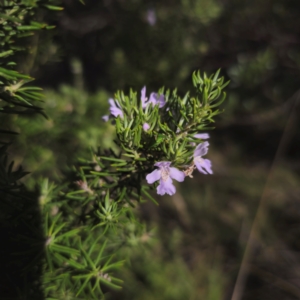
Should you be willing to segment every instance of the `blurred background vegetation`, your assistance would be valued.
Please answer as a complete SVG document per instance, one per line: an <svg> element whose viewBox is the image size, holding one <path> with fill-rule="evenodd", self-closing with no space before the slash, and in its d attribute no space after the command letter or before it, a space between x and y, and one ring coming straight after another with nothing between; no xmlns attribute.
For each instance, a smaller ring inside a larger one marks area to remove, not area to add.
<svg viewBox="0 0 300 300"><path fill-rule="evenodd" d="M22 133L13 139L10 156L32 174L25 178L25 185L33 189L36 180L43 176L57 182L80 157L87 157L91 148L113 146L113 126L100 120L108 110L107 100L118 88L127 91L131 87L139 91L146 84L148 91L164 86L171 88L178 87L179 93L191 88L191 73L197 69L211 73L221 68L221 74L232 81L228 88L228 97L223 106L225 112L218 117L215 130L211 132L209 159L213 162L214 176L196 175L194 179L180 184L176 196L159 198L159 207L152 203L141 204L137 212L152 234L143 236L143 243L130 252L130 260L119 275L125 281L123 290L111 293L109 299L147 300L154 299L174 300L191 299L217 300L222 299L300 299L300 186L299 182L300 170L299 98L300 66L300 3L296 0L241 1L237 0L171 0L153 1L131 0L85 0L85 6L78 1L62 0L63 11L40 16L57 28L50 33L40 32L31 39L31 53L20 58L21 68L36 79L36 84L44 88L45 100L44 107L49 119L40 116L30 117L11 116L0 126ZM246 247L251 250L247 260L243 259ZM252 228L255 232L256 239L248 239ZM238 280L240 274L245 280Z"/></svg>

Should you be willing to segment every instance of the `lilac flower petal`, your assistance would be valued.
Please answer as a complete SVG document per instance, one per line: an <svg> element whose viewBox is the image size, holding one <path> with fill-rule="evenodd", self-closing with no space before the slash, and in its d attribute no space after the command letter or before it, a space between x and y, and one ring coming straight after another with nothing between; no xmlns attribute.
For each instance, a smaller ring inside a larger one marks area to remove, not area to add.
<svg viewBox="0 0 300 300"><path fill-rule="evenodd" d="M111 115L116 116L114 117L121 116L119 117L123 118L123 113L118 102L111 98L108 100L110 107L110 111Z"/></svg>
<svg viewBox="0 0 300 300"><path fill-rule="evenodd" d="M115 103L114 99L111 98L108 100L110 107L117 107Z"/></svg>
<svg viewBox="0 0 300 300"><path fill-rule="evenodd" d="M194 161L196 166L199 171L200 172L204 174L213 174L213 172L211 168L212 165L210 160L208 159L204 159L200 157L198 157L194 159Z"/></svg>
<svg viewBox="0 0 300 300"><path fill-rule="evenodd" d="M153 92L152 94L151 92L148 103L150 104L150 103L154 105L156 105L157 104L158 94Z"/></svg>
<svg viewBox="0 0 300 300"><path fill-rule="evenodd" d="M163 162L158 162L153 165L156 166L160 168L165 167L169 167L171 163L172 162L165 161L161 161Z"/></svg>
<svg viewBox="0 0 300 300"><path fill-rule="evenodd" d="M170 167L169 170L170 177L180 182L183 182L185 178L185 176L184 172L181 171L176 168L172 167Z"/></svg>
<svg viewBox="0 0 300 300"><path fill-rule="evenodd" d="M144 123L143 125L143 129L144 131L148 131L150 127L151 126L147 123Z"/></svg>
<svg viewBox="0 0 300 300"><path fill-rule="evenodd" d="M109 115L104 115L103 117L102 115L102 119L105 123L106 122L109 120Z"/></svg>
<svg viewBox="0 0 300 300"><path fill-rule="evenodd" d="M157 169L155 170L146 176L147 183L150 184L151 184L160 179L161 175L161 171Z"/></svg>
<svg viewBox="0 0 300 300"><path fill-rule="evenodd" d="M157 100L157 104L158 104L161 109L165 104L166 103L164 95L160 95L158 99Z"/></svg>
<svg viewBox="0 0 300 300"><path fill-rule="evenodd" d="M116 117L119 116L122 118L123 118L123 113L121 109L117 107L110 107L110 112L112 115Z"/></svg>
<svg viewBox="0 0 300 300"><path fill-rule="evenodd" d="M156 14L154 9L148 9L147 12L147 21L149 25L154 26L156 22Z"/></svg>
<svg viewBox="0 0 300 300"><path fill-rule="evenodd" d="M204 139L208 139L210 137L208 133L198 133L200 134L195 134L194 136L195 138Z"/></svg>
<svg viewBox="0 0 300 300"><path fill-rule="evenodd" d="M145 108L147 106L146 101L147 101L146 92L146 86L144 86L141 91L141 98L142 108Z"/></svg>
<svg viewBox="0 0 300 300"><path fill-rule="evenodd" d="M146 99L146 86L144 86L141 91L141 99L144 100Z"/></svg>
<svg viewBox="0 0 300 300"><path fill-rule="evenodd" d="M157 188L157 193L160 195L164 195L166 193L170 195L171 195L175 194L176 190L175 186L173 185L172 180L173 179L169 178L165 181L161 179L160 182L160 183Z"/></svg>
<svg viewBox="0 0 300 300"><path fill-rule="evenodd" d="M209 143L207 142L203 142L205 143L200 143L196 148L194 152L194 157L201 156L203 156L207 154L208 150Z"/></svg>
<svg viewBox="0 0 300 300"><path fill-rule="evenodd" d="M208 159L204 159L204 163L203 167L206 169L209 174L213 174L212 168L211 170L212 165L211 161Z"/></svg>
<svg viewBox="0 0 300 300"><path fill-rule="evenodd" d="M159 105L160 108L164 106L166 102L165 103L165 99L164 95L159 95L156 93L151 93L150 96L148 103L150 103L154 105Z"/></svg>
<svg viewBox="0 0 300 300"><path fill-rule="evenodd" d="M195 161L195 164L199 172L205 174L209 174L202 168L202 164L198 161Z"/></svg>

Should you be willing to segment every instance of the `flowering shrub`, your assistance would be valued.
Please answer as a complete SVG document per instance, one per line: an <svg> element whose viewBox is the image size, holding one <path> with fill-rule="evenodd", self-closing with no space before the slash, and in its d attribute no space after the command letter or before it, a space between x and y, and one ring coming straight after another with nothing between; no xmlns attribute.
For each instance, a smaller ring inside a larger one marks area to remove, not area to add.
<svg viewBox="0 0 300 300"><path fill-rule="evenodd" d="M77 291L76 296L91 297L92 293L97 298L102 292L101 286L105 285L110 288L120 288L121 281L113 276L112 269L121 267L122 261L111 261L111 254L123 253L126 248L143 242L143 236L148 235L144 227L136 220L131 208L144 199L150 199L156 203L149 190L156 186L156 190L159 195L173 195L176 191L173 181L183 182L186 177L191 177L196 167L202 174L212 174L211 161L202 157L207 154L209 143L205 140L209 138L208 131L215 116L221 112L217 107L224 101L226 94L222 91L227 84L218 72L208 78L204 72L203 78L198 71L193 74L193 83L196 90L192 93L187 93L182 97L178 95L176 90L172 91L163 89L150 93L149 100L146 96L146 87L142 88L140 95L131 89L128 96L119 90L109 102L110 116L103 116L104 121L112 120L116 135L115 143L118 149L100 150L93 153L91 160L82 160L74 170L73 178L78 178L72 185L58 189L55 195L49 191L52 196L44 206L46 212L52 211L56 206L57 216L54 221L59 231L63 224L73 224L67 233L68 240L59 239L62 244L56 245L57 238L50 231L46 234L50 242L46 244L48 272L45 277L45 285L49 287L48 295L54 295L50 284L57 274L66 274L67 281L61 281L61 290L72 289ZM96 260L99 250L103 258ZM78 245L76 235L82 237ZM78 221L82 227L77 227ZM135 230L128 230L129 226ZM94 279L93 286L90 279Z"/></svg>
<svg viewBox="0 0 300 300"><path fill-rule="evenodd" d="M207 154L209 143L205 140L209 138L209 133L200 133L209 129L209 124L213 122L213 117L221 112L217 107L225 100L225 93L221 91L227 85L223 78L219 78L219 71L214 75L207 77L205 73L202 79L200 72L193 73L193 83L196 90L194 94L186 93L183 98L178 95L176 90L172 91L161 89L158 93L152 92L148 100L146 96L146 87L142 88L140 96L131 90L128 96L121 92L117 92L114 99L109 99L111 117L113 118L116 128L116 144L120 147L121 151L116 158L119 164L113 164L101 167L100 176L107 176L112 166L116 167L114 174L118 183L124 188L126 182L126 189L131 191L135 189L138 195L147 190L147 186L142 185L142 181L145 177L149 185L159 181L156 192L160 195L168 194L172 195L177 191L171 179L183 182L186 176L192 177L192 173L196 167L202 174L213 174L211 161L201 157ZM103 117L108 121L108 116ZM110 160L106 156L105 160Z"/></svg>
<svg viewBox="0 0 300 300"><path fill-rule="evenodd" d="M218 107L225 99L224 89L227 84L217 71L215 75L208 77L197 72L193 74L194 91L181 96L175 91L161 89L146 96L146 87L142 88L141 95L131 90L127 96L119 90L113 98L109 99L109 115L103 116L104 121L112 120L115 127L115 149L93 151L90 159L82 159L64 181L55 184L44 178L39 184L39 196L32 195L17 181L27 173L21 169L13 171L13 163L7 164L6 144L0 150L1 187L2 211L7 211L3 223L10 237L18 236L22 247L13 242L13 261L7 261L4 270L15 270L17 266L22 266L25 298L32 299L42 298L35 295L42 294L48 299L101 299L108 289L119 289L123 281L114 277L113 271L122 267L124 261L126 249L144 243L149 234L144 226L137 221L131 208L145 198L157 202L148 191L156 186L158 195L172 195L177 191L172 179L182 183L187 176L191 178L195 167L203 174L212 174L211 164L210 160L202 158L208 151L207 133L215 115L220 113ZM31 78L15 71L9 57L2 62L0 75L3 88L1 93L4 103L1 108L2 112L9 114L30 115L34 112L44 115L43 109L35 104L43 98L39 87L24 86ZM23 16L31 11L29 2L24 0L21 11L13 1L9 1L6 7L3 26L9 31L24 19L24 26L17 26L20 38L27 31L52 28L47 25L28 20ZM53 1L34 1L50 9L60 10L62 8L51 5ZM1 57L7 57L14 54L9 45ZM39 218L33 219L26 215L28 211L34 212ZM14 282L15 273L7 276L9 282ZM39 262L39 268L26 271ZM20 14L20 18L14 17L11 13ZM24 252L19 261L14 259ZM2 133L15 134L3 129ZM12 27L6 27L6 23L11 23ZM4 41L10 41L10 34ZM6 250L3 256L11 254ZM29 274L37 280L31 280ZM29 260L25 253L30 254Z"/></svg>

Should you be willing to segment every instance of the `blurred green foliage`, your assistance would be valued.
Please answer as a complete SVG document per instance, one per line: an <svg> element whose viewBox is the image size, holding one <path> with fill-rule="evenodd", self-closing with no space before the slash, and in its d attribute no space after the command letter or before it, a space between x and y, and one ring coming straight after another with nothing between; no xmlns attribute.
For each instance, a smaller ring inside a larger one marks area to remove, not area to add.
<svg viewBox="0 0 300 300"><path fill-rule="evenodd" d="M62 178L62 172L69 170L79 157L88 157L90 154L90 149L97 149L97 147L106 148L113 147L114 129L110 123L103 122L101 116L107 113L108 107L107 101L108 97L108 93L104 91L100 91L92 95L82 90L65 85L60 87L59 91L49 90L44 92L45 98L45 103L44 108L47 113L48 119L36 116L34 121L30 118L19 118L15 119L14 131L23 133L15 140L14 154L18 161L23 163L23 166L28 170L33 173L28 179L28 183L32 188L36 179L42 175L47 178L56 179Z"/></svg>

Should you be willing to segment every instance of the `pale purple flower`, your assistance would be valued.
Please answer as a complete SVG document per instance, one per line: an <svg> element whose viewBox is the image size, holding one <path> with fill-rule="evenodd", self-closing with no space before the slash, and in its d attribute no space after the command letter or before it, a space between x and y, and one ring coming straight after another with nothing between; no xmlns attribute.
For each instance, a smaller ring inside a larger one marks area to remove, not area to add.
<svg viewBox="0 0 300 300"><path fill-rule="evenodd" d="M148 99L146 96L146 86L144 86L141 91L141 98L142 108L146 108L147 104L146 103Z"/></svg>
<svg viewBox="0 0 300 300"><path fill-rule="evenodd" d="M204 142L204 143L200 143L196 148L194 152L194 162L196 166L199 171L200 172L204 174L213 174L213 172L211 168L212 165L210 160L202 158L202 156L206 155L208 151L209 142Z"/></svg>
<svg viewBox="0 0 300 300"><path fill-rule="evenodd" d="M121 116L119 117L123 118L123 113L118 102L111 98L108 101L110 105L110 111L111 115L113 115L114 117Z"/></svg>
<svg viewBox="0 0 300 300"><path fill-rule="evenodd" d="M147 21L149 25L154 26L156 23L156 14L154 9L148 9L147 12Z"/></svg>
<svg viewBox="0 0 300 300"><path fill-rule="evenodd" d="M210 137L208 133L198 133L200 134L195 134L194 136L195 138L204 139L209 139Z"/></svg>
<svg viewBox="0 0 300 300"><path fill-rule="evenodd" d="M152 172L146 176L146 179L149 185L160 179L160 183L157 188L157 192L159 195L163 195L166 193L170 195L174 195L176 191L176 187L175 187L172 182L172 178L180 182L184 181L185 176L184 172L181 171L176 168L172 167L170 167L171 162L165 161L161 161L163 162L158 162L153 165L159 168L157 169L156 169Z"/></svg>
<svg viewBox="0 0 300 300"><path fill-rule="evenodd" d="M109 115L104 115L103 117L102 115L102 119L104 122L108 122L109 118Z"/></svg>
<svg viewBox="0 0 300 300"><path fill-rule="evenodd" d="M202 139L206 139L210 138L209 134L207 133L198 133L200 134L195 134L194 137L197 138ZM196 146L196 143L192 142L190 143L192 146Z"/></svg>
<svg viewBox="0 0 300 300"><path fill-rule="evenodd" d="M164 95L159 95L156 93L151 93L150 96L148 103L152 103L154 105L159 105L159 109L160 108L164 106L166 102L165 103L165 99Z"/></svg>
<svg viewBox="0 0 300 300"><path fill-rule="evenodd" d="M146 86L144 86L141 91L141 98L142 108L144 109L150 104L155 105L159 105L160 108L164 106L166 102L165 103L165 99L164 95L159 95L156 93L151 93L150 95L149 102L148 99L146 96Z"/></svg>
<svg viewBox="0 0 300 300"><path fill-rule="evenodd" d="M143 125L143 129L144 131L148 131L150 127L151 126L147 123L144 123Z"/></svg>

